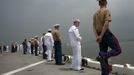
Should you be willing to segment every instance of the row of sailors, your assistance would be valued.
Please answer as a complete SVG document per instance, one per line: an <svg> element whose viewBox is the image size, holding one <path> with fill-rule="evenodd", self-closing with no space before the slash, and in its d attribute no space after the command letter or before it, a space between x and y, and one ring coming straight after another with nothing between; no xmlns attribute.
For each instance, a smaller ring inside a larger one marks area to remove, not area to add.
<svg viewBox="0 0 134 75"><path fill-rule="evenodd" d="M64 63L62 63L62 42L60 34L60 25L55 23L53 31L52 29L48 29L48 32L47 33L43 33L43 35L40 40L39 42L39 37L37 37L37 36L33 38L28 41L29 40L25 39L24 40L21 45L16 44L12 44L12 51L10 52L17 52L18 50L22 50L24 55L25 54L29 53L31 54L35 54L35 56L37 56L41 53L41 49L40 48L44 49L43 50L42 52L43 56L43 59L47 59L49 63L50 62L53 61L52 58L52 50L54 49L55 54L54 52L55 64L58 65L64 65ZM77 19L73 21L73 24L68 31L70 41L72 49L73 58L72 59L71 69L76 70L83 70L83 68L81 68L81 39L82 39L79 33L79 29L78 28L80 25L80 21L81 20Z"/></svg>
<svg viewBox="0 0 134 75"><path fill-rule="evenodd" d="M54 56L55 58L55 64L58 65L64 65L62 62L62 52L61 41L60 34L59 30L60 26L59 24L55 24L54 26L54 30L52 32L52 29L48 29L48 32L47 33L43 33L42 37L41 38L39 42L39 37L37 37L37 36L33 38L29 41L26 39L25 38L22 44L23 46L23 54L27 54L27 52L30 52L31 54L35 54L35 56L39 56L37 55L41 53L41 49L42 49L43 59L47 59L49 63L50 62L53 61L52 58L52 51L54 48L55 52Z"/></svg>
<svg viewBox="0 0 134 75"><path fill-rule="evenodd" d="M27 44L27 40L25 39L23 43L21 44L23 44L23 48L24 48L23 52L25 55L28 49L29 51L31 47L31 54L33 54L33 50L36 50L34 51L35 56L38 56L38 50L40 54L39 44L41 47L42 45L43 52L42 50L43 58L48 60L48 62L54 61L52 59L52 51L54 47L55 52L54 50L55 54L54 52L55 64L58 65L64 65L64 63L62 63L62 42L60 33L59 29L60 31L60 26L59 24L55 24L53 27L53 31L52 29L48 29L48 32L47 33L43 33L43 34L40 40L40 44L39 42L39 38L38 37L32 38ZM70 27L68 31L70 42L72 49L73 58L72 59L71 69L76 70L83 70L83 68L81 68L81 41L82 37L80 35L78 27L80 26L80 21L81 20L77 19L73 21L73 25Z"/></svg>

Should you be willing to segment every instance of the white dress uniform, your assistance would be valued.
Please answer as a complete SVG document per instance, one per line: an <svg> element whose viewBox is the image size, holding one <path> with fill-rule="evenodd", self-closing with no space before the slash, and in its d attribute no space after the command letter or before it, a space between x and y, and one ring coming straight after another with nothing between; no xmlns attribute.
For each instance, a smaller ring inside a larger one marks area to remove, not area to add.
<svg viewBox="0 0 134 75"><path fill-rule="evenodd" d="M23 45L21 43L19 46L20 51L22 52L23 50Z"/></svg>
<svg viewBox="0 0 134 75"><path fill-rule="evenodd" d="M52 52L54 44L54 42L52 34L48 32L48 33L45 34L44 38L44 42L47 47L47 49L46 53L48 56L48 61L51 61L52 60L51 56L52 58Z"/></svg>
<svg viewBox="0 0 134 75"><path fill-rule="evenodd" d="M40 49L40 44L39 40L37 40L38 48L38 52L36 53L40 54L41 50Z"/></svg>
<svg viewBox="0 0 134 75"><path fill-rule="evenodd" d="M40 41L40 50L42 54L43 51L43 37L45 36L41 36Z"/></svg>
<svg viewBox="0 0 134 75"><path fill-rule="evenodd" d="M9 46L6 46L6 52L9 52Z"/></svg>
<svg viewBox="0 0 134 75"><path fill-rule="evenodd" d="M32 43L28 42L27 43L28 48L26 49L28 49L28 53L31 54L31 44Z"/></svg>
<svg viewBox="0 0 134 75"><path fill-rule="evenodd" d="M70 27L69 31L68 31L71 45L73 54L72 61L71 68L75 70L80 70L81 68L81 40L82 38L79 33L79 29L74 25L71 27Z"/></svg>

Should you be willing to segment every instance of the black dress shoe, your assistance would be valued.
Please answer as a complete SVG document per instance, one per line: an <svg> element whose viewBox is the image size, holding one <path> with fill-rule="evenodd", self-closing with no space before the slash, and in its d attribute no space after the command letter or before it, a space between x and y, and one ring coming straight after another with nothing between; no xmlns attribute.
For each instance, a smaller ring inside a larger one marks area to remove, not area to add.
<svg viewBox="0 0 134 75"><path fill-rule="evenodd" d="M79 69L82 70L84 70L84 68Z"/></svg>
<svg viewBox="0 0 134 75"><path fill-rule="evenodd" d="M83 68L79 69L72 69L75 71L83 71L85 69Z"/></svg>

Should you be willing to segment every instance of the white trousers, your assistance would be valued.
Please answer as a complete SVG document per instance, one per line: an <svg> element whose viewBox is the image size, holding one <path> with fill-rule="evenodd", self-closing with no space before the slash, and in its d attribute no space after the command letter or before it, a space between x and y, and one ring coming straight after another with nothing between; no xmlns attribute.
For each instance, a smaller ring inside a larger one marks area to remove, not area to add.
<svg viewBox="0 0 134 75"><path fill-rule="evenodd" d="M48 45L47 46L46 44L47 48L46 54L48 55L48 59L46 60L49 60L47 61L52 60L52 51L53 47Z"/></svg>
<svg viewBox="0 0 134 75"><path fill-rule="evenodd" d="M72 59L71 68L75 70L80 70L81 68L81 45L77 45L79 46L72 46L72 50L73 54Z"/></svg>
<svg viewBox="0 0 134 75"><path fill-rule="evenodd" d="M7 45L6 50L6 52L9 52L9 47Z"/></svg>
<svg viewBox="0 0 134 75"><path fill-rule="evenodd" d="M27 49L29 54L31 54L31 46L30 48L29 45Z"/></svg>

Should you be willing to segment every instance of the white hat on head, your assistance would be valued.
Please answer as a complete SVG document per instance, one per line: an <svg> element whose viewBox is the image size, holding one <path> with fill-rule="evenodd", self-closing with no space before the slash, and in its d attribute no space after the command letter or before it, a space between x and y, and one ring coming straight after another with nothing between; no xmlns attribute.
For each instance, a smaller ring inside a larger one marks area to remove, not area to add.
<svg viewBox="0 0 134 75"><path fill-rule="evenodd" d="M48 29L48 31L52 31L52 29Z"/></svg>
<svg viewBox="0 0 134 75"><path fill-rule="evenodd" d="M37 36L36 34L35 38L39 37Z"/></svg>
<svg viewBox="0 0 134 75"><path fill-rule="evenodd" d="M31 38L32 41L34 38Z"/></svg>
<svg viewBox="0 0 134 75"><path fill-rule="evenodd" d="M80 19L75 19L74 22L80 22Z"/></svg>
<svg viewBox="0 0 134 75"><path fill-rule="evenodd" d="M54 27L60 26L60 24L54 24Z"/></svg>

